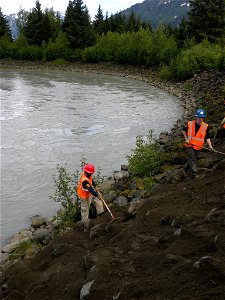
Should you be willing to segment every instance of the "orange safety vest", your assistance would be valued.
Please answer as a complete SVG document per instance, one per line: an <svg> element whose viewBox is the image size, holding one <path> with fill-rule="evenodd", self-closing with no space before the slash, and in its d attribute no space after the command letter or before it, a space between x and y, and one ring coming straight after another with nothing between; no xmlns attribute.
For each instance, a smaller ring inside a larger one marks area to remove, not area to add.
<svg viewBox="0 0 225 300"><path fill-rule="evenodd" d="M205 137L208 126L208 124L203 122L202 123L196 135L195 130L195 120L188 122L188 136L189 144L185 144L186 147L192 147L196 150L201 150L204 144Z"/></svg>
<svg viewBox="0 0 225 300"><path fill-rule="evenodd" d="M224 122L223 127L225 130L225 124Z"/></svg>
<svg viewBox="0 0 225 300"><path fill-rule="evenodd" d="M82 183L87 180L91 187L92 185L92 176L89 178L86 176L84 172L83 172L79 181L77 189L77 193L79 197L84 199L89 197L90 193L87 189L83 188L83 187Z"/></svg>

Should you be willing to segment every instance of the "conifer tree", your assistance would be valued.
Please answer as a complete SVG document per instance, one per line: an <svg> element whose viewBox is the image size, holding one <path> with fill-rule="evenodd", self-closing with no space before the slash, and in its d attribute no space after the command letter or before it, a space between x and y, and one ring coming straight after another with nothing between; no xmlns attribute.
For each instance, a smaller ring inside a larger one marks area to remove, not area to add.
<svg viewBox="0 0 225 300"><path fill-rule="evenodd" d="M51 35L50 26L49 20L47 15L43 13L41 9L41 5L39 1L36 1L36 7L32 9L32 12L30 12L27 18L27 21L24 27L23 32L26 37L29 44L33 44L36 45L41 46L42 42L44 41L48 41Z"/></svg>
<svg viewBox="0 0 225 300"><path fill-rule="evenodd" d="M66 12L63 24L63 31L65 32L71 47L74 49L81 48L85 48L85 47L93 45L95 38L94 31L90 23L90 17L86 5L84 5L82 0L72 0L74 1L69 1L69 3Z"/></svg>
<svg viewBox="0 0 225 300"><path fill-rule="evenodd" d="M225 0L190 0L189 23L188 21L189 27L189 31L195 38L197 42L201 42L203 39L207 38L211 42L219 41L221 39L225 37Z"/></svg>
<svg viewBox="0 0 225 300"><path fill-rule="evenodd" d="M10 40L12 40L11 30L8 22L6 18L3 14L1 10L1 6L0 9L0 38L3 37L5 37L9 39Z"/></svg>
<svg viewBox="0 0 225 300"><path fill-rule="evenodd" d="M127 25L127 31L133 32L134 30L136 33L139 29L141 25L141 23L140 19L136 16L133 10L132 10L128 18Z"/></svg>
<svg viewBox="0 0 225 300"><path fill-rule="evenodd" d="M103 12L100 5L99 6L97 12L97 14L96 14L93 22L94 26L94 28L95 32L99 34L100 35L105 32L104 17Z"/></svg>
<svg viewBox="0 0 225 300"><path fill-rule="evenodd" d="M116 14L114 19L115 23L115 31L119 33L123 33L126 32L126 19L125 15L120 12Z"/></svg>

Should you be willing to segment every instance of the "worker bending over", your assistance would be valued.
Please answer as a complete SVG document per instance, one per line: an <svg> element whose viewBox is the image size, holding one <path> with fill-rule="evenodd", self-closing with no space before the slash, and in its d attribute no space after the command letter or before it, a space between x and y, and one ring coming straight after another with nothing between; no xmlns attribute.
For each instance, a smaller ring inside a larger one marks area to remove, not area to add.
<svg viewBox="0 0 225 300"><path fill-rule="evenodd" d="M95 203L97 214L98 215L104 212L104 209L103 204L101 200L101 195L96 191L98 190L92 176L94 174L95 170L94 166L92 164L88 164L83 167L83 172L80 178L77 189L77 193L79 198L80 198L81 204L81 213L82 221L85 227L88 228L90 220L89 217L89 211L90 205L92 201Z"/></svg>

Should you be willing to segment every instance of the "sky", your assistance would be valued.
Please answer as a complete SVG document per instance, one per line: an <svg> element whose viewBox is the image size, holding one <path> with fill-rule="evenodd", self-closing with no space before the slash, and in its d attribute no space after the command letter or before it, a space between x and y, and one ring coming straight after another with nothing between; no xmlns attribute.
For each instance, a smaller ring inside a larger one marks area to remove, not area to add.
<svg viewBox="0 0 225 300"><path fill-rule="evenodd" d="M101 5L101 10L102 8L104 17L107 11L109 16L110 15L130 7L135 4L143 2L143 0L83 0L83 3L87 6L90 15L93 20L97 12L98 6ZM36 0L0 0L0 6L4 15L8 15L14 13L18 13L20 6L24 9L28 11L35 7ZM68 5L69 0L39 0L43 11L46 7L49 8L53 7L54 11L59 11L64 14Z"/></svg>

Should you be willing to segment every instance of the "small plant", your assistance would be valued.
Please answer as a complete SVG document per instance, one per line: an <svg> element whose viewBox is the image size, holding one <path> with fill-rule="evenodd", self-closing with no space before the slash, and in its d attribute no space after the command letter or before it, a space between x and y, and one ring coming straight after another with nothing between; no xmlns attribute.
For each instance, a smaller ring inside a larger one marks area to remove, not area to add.
<svg viewBox="0 0 225 300"><path fill-rule="evenodd" d="M39 248L40 250L42 246L37 241L33 241L31 239L24 241L20 242L16 248L10 253L9 258L10 260L21 259L25 256L25 254L29 252L29 251L34 254L36 253Z"/></svg>
<svg viewBox="0 0 225 300"><path fill-rule="evenodd" d="M52 199L56 202L60 204L61 204L62 208L60 210L58 214L58 216L62 221L64 224L67 222L75 221L80 219L80 207L78 198L77 193L77 188L79 177L78 171L74 174L69 174L66 170L65 166L59 166L58 164L57 168L58 176L54 176L54 181L56 189L54 195L49 197Z"/></svg>
<svg viewBox="0 0 225 300"><path fill-rule="evenodd" d="M58 58L54 60L54 64L59 65L63 65L67 64L67 61L61 58Z"/></svg>
<svg viewBox="0 0 225 300"><path fill-rule="evenodd" d="M149 177L154 176L156 170L161 164L163 160L163 156L161 151L160 153L160 146L153 135L153 130L150 130L147 136L147 137L146 141L142 136L137 137L136 140L136 148L132 150L134 151L132 155L127 156L129 167L129 169L132 175L137 176L145 176Z"/></svg>
<svg viewBox="0 0 225 300"><path fill-rule="evenodd" d="M153 186L155 183L152 177L144 177L142 181L143 181L143 185L146 190L150 190L154 187Z"/></svg>

